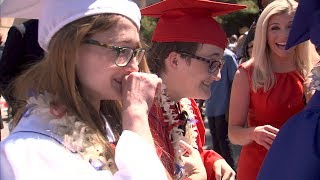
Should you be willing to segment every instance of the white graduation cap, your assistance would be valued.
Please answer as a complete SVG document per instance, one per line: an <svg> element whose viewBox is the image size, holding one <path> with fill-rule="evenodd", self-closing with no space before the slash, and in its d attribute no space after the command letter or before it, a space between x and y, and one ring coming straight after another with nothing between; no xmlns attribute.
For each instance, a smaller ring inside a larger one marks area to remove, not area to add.
<svg viewBox="0 0 320 180"><path fill-rule="evenodd" d="M0 17L26 18L31 19L39 19L39 23L38 40L41 47L46 51L48 50L48 46L50 41L54 34L60 30L63 27L71 22L87 16L106 13L110 13L119 14L131 19L139 30L140 26L141 14L139 8L133 1L129 0L3 0L0 5Z"/></svg>

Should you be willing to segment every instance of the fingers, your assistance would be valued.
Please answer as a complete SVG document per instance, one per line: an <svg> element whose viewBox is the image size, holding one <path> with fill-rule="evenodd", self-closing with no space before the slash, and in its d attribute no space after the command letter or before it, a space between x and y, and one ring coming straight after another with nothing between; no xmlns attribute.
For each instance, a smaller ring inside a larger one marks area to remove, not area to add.
<svg viewBox="0 0 320 180"><path fill-rule="evenodd" d="M160 77L159 79L157 75L158 80L159 80L156 87L156 93L154 94L159 95L161 92L162 79Z"/></svg>
<svg viewBox="0 0 320 180"><path fill-rule="evenodd" d="M225 172L222 178L222 180L234 180L235 178L232 173L233 172L227 172L226 174Z"/></svg>
<svg viewBox="0 0 320 180"><path fill-rule="evenodd" d="M226 163L227 164L223 167L222 168L223 175L222 180L235 180L235 176L236 174L234 170Z"/></svg>
<svg viewBox="0 0 320 180"><path fill-rule="evenodd" d="M183 150L184 149L186 153L182 156L181 157L182 160L184 164L184 167L187 173L190 175L189 178L194 179L206 179L207 175L206 172L202 159L198 150L193 148L192 146L185 142L181 140L180 139L179 144Z"/></svg>
<svg viewBox="0 0 320 180"><path fill-rule="evenodd" d="M152 104L155 96L156 96L156 92L160 92L162 81L157 75L153 74L144 73L138 72L133 72L125 76L122 80L122 100L125 105L130 104L142 104L146 103L146 104L149 108Z"/></svg>
<svg viewBox="0 0 320 180"><path fill-rule="evenodd" d="M266 125L265 127L265 131L266 130L276 135L277 135L277 134L279 131L280 130L272 126L268 125Z"/></svg>
<svg viewBox="0 0 320 180"><path fill-rule="evenodd" d="M261 145L267 149L269 149L271 146L279 131L280 130L276 128L269 125L263 125L265 126L260 126L256 127L254 131L255 137L254 139L256 143L260 144Z"/></svg>
<svg viewBox="0 0 320 180"><path fill-rule="evenodd" d="M266 139L265 137L265 142L270 145L272 144L274 139L272 138L267 137Z"/></svg>
<svg viewBox="0 0 320 180"><path fill-rule="evenodd" d="M194 148L190 145L184 141L182 140L180 140L179 143L179 145L185 149L185 153L189 153L187 154L191 155Z"/></svg>
<svg viewBox="0 0 320 180"><path fill-rule="evenodd" d="M213 169L215 173L215 179L217 180L221 180L222 176L222 166L225 161L224 159L220 159L216 161L215 161L213 165Z"/></svg>
<svg viewBox="0 0 320 180"><path fill-rule="evenodd" d="M272 144L268 144L266 141L262 141L264 142L258 143L267 149L269 150L271 145Z"/></svg>
<svg viewBox="0 0 320 180"><path fill-rule="evenodd" d="M224 159L218 159L214 164L213 169L215 173L215 176L216 180L234 180L235 178L236 173L235 172Z"/></svg>
<svg viewBox="0 0 320 180"><path fill-rule="evenodd" d="M221 180L222 177L221 166L219 165L220 166L216 166L214 172L215 170L215 179L217 180Z"/></svg>
<svg viewBox="0 0 320 180"><path fill-rule="evenodd" d="M274 140L276 136L276 134L266 131L265 133L266 137L270 138L270 139Z"/></svg>
<svg viewBox="0 0 320 180"><path fill-rule="evenodd" d="M269 125L265 125L264 128L266 130L265 133L266 137L264 139L265 143L263 143L263 146L267 149L269 150L273 142L276 137L276 136L279 131L280 130L276 128Z"/></svg>

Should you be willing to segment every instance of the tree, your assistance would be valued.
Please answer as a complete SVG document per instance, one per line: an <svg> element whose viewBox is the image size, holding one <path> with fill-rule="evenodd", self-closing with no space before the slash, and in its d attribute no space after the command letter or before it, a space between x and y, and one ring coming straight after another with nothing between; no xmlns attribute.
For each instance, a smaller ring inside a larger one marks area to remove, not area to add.
<svg viewBox="0 0 320 180"><path fill-rule="evenodd" d="M256 1L252 0L225 0L222 2L227 2L231 3L242 4L248 6L245 9L235 12L222 16L216 18L216 19L222 26L224 30L225 30L228 37L232 35L233 34L240 35L240 31L239 33L240 28L245 27L249 28L251 25L253 21L255 21L258 15L258 7Z"/></svg>

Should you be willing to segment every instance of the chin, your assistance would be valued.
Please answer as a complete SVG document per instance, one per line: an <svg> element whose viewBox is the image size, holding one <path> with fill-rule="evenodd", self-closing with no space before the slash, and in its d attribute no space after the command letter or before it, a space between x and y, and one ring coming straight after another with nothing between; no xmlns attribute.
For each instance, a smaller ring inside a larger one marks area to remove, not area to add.
<svg viewBox="0 0 320 180"><path fill-rule="evenodd" d="M211 93L210 88L209 90L205 92L202 99L205 100L209 99L211 95Z"/></svg>
<svg viewBox="0 0 320 180"><path fill-rule="evenodd" d="M212 94L210 94L202 98L199 99L205 100L209 99L211 95Z"/></svg>
<svg viewBox="0 0 320 180"><path fill-rule="evenodd" d="M193 99L195 99L206 100L210 98L211 94L211 93L207 94L204 94L199 96Z"/></svg>

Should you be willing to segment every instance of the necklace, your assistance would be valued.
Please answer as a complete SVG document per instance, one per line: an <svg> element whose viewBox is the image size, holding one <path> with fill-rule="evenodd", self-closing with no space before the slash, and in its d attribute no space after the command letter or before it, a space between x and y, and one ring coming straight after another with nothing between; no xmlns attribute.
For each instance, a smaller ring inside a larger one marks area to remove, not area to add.
<svg viewBox="0 0 320 180"><path fill-rule="evenodd" d="M169 128L169 138L172 143L174 151L174 158L176 170L175 171L175 179L182 179L188 176L183 167L184 163L181 157L183 156L184 150L179 144L179 141L184 141L193 147L197 149L198 147L196 141L197 135L198 135L197 131L195 115L192 108L191 101L187 98L183 98L177 103L171 100L170 99L166 92L166 87L163 83L161 87L161 93L159 97L158 95L158 100L163 111L164 118L166 123L168 123Z"/></svg>

